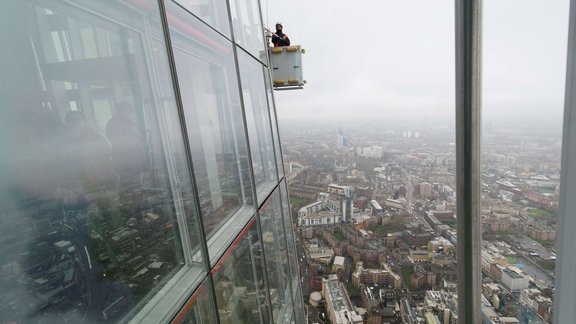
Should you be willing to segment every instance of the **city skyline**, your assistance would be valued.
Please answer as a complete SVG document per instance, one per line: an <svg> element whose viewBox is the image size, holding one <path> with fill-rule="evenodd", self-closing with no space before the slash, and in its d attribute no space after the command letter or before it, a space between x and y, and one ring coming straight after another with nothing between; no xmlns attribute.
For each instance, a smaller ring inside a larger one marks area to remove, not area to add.
<svg viewBox="0 0 576 324"><path fill-rule="evenodd" d="M368 323L394 322L415 323L417 318L431 318L428 323L456 323L458 319L454 289L459 283L456 272L456 175L454 133L447 127L432 126L425 130L409 124L380 128L374 126L366 127L353 123L346 128L321 122L313 126L291 122L282 132L284 154L298 242L303 291L310 294L309 318L320 320L327 318L333 321L346 311L354 317L356 307L364 307ZM482 152L482 293L486 299L481 308L485 323L525 323L529 320L551 321L554 286L561 140L557 133L518 127L494 129L484 135L485 141ZM353 215L344 220L342 203L347 196L354 197ZM327 306L317 305L312 296L321 290ZM337 299L328 294L328 290L337 292Z"/></svg>

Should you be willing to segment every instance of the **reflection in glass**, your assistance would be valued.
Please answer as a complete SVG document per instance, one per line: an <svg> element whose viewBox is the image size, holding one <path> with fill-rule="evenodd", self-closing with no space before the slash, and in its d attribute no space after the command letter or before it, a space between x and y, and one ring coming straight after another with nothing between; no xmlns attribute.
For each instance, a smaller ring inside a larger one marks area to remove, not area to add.
<svg viewBox="0 0 576 324"><path fill-rule="evenodd" d="M264 33L262 26L259 4L259 0L230 0L230 5L235 42L255 57L265 62L265 52L266 47Z"/></svg>
<svg viewBox="0 0 576 324"><path fill-rule="evenodd" d="M253 192L248 164L247 147L233 55L232 45L216 33L174 4L168 3L168 18L182 100L193 163L204 227L207 237L211 238L223 224L239 210L243 203L251 204Z"/></svg>
<svg viewBox="0 0 576 324"><path fill-rule="evenodd" d="M259 213L260 217L267 272L269 284L269 290L272 307L273 317L275 322L288 322L293 313L291 291L289 284L290 278L289 262L286 262L288 258L284 228L279 191L277 189L262 206Z"/></svg>
<svg viewBox="0 0 576 324"><path fill-rule="evenodd" d="M61 1L12 1L6 19L20 32L10 36L10 51L2 54L2 70L11 72L0 75L3 113L1 125L0 238L0 322L39 322L72 323L113 321L131 317L151 299L180 270L185 271L201 258L195 221L191 211L192 197L191 184L182 181L189 178L180 130L172 86L160 85L159 76L170 75L158 10L152 1L100 2L79 1L72 3ZM188 247L186 254L182 247L183 240Z"/></svg>
<svg viewBox="0 0 576 324"><path fill-rule="evenodd" d="M255 323L270 323L269 310L264 285L262 253L262 247L258 233L255 219L252 219L243 232L238 237L232 246L215 267L214 280L218 312L221 323L231 324L242 323L250 324Z"/></svg>
<svg viewBox="0 0 576 324"><path fill-rule="evenodd" d="M265 86L263 77L264 73L262 64L251 57L244 52L240 50L238 52L244 104L248 129L252 160L252 164L255 182L259 197L265 197L269 194L273 187L278 182L272 137L269 111L267 102Z"/></svg>
<svg viewBox="0 0 576 324"><path fill-rule="evenodd" d="M230 36L230 27L228 17L228 13L225 0L173 0L202 20L228 37Z"/></svg>
<svg viewBox="0 0 576 324"><path fill-rule="evenodd" d="M283 180L279 185L283 215L284 227L285 227L288 257L288 262L290 266L291 282L289 285L292 287L292 291L294 298L295 311L297 323L304 321L303 317L303 299L300 287L300 275L297 264L298 256L295 244L295 237L291 215L290 207L290 203L285 180Z"/></svg>
<svg viewBox="0 0 576 324"><path fill-rule="evenodd" d="M204 283L194 292L194 294L173 321L172 324L217 324L217 314L215 308L214 301L210 284L210 282L207 278Z"/></svg>
<svg viewBox="0 0 576 324"><path fill-rule="evenodd" d="M280 136L279 131L277 125L277 121L276 112L272 90L272 85L269 72L265 71L264 75L268 101L269 109L270 107L271 124L273 132L274 145L276 156L276 160L279 179L284 175L284 168L281 150L280 141Z"/></svg>

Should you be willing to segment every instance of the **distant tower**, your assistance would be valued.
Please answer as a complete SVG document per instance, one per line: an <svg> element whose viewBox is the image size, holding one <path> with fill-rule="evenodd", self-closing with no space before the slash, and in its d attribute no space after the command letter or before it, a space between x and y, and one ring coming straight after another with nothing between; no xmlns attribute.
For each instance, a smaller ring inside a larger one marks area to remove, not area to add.
<svg viewBox="0 0 576 324"><path fill-rule="evenodd" d="M344 147L344 137L342 128L338 127L337 129L337 133L336 146L339 150L340 149Z"/></svg>
<svg viewBox="0 0 576 324"><path fill-rule="evenodd" d="M530 142L528 138L529 137L523 137L520 145L521 151L526 152L530 147Z"/></svg>

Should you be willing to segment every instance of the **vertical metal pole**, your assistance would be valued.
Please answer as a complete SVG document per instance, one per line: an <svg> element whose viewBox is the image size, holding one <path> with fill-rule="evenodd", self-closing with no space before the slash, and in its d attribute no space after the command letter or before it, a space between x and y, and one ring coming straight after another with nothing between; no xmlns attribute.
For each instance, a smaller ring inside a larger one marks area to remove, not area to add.
<svg viewBox="0 0 576 324"><path fill-rule="evenodd" d="M455 0L456 34L456 155L457 177L457 256L458 302L458 323L481 323L481 279L480 260L481 256L480 241L481 226L480 215L481 180L480 176L481 82L481 20L482 0Z"/></svg>
<svg viewBox="0 0 576 324"><path fill-rule="evenodd" d="M556 289L554 299L554 323L573 323L576 316L576 307L574 307L576 298L576 281L575 277L576 269L576 237L574 233L576 229L576 60L576 1L572 0L570 4L570 14L569 23L565 98L561 168L560 197L560 209L558 223L559 234L558 239L558 257L556 267L556 279L555 283Z"/></svg>
<svg viewBox="0 0 576 324"><path fill-rule="evenodd" d="M211 266L207 236L205 231L200 207L199 203L200 201L196 178L194 171L193 158L192 160L193 153L191 149L186 122L184 118L184 106L182 100L181 92L177 74L176 64L175 59L168 20L167 9L167 5L165 0L158 0L158 5L165 42L167 58L170 66L171 76L174 89L174 93L180 121L180 125L183 136L184 148L186 153L190 178L193 184L192 190L193 190L194 203L193 214L191 217L196 217L197 232L199 236L198 240L202 254L204 266L210 286L212 301L212 309L217 313L217 304L215 287L213 277L208 275L211 271ZM215 322L220 324L220 318L216 316Z"/></svg>

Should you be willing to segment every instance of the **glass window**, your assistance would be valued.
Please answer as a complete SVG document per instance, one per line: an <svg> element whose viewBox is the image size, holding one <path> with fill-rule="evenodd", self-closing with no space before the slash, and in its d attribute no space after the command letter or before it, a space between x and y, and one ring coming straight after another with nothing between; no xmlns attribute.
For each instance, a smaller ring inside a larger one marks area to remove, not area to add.
<svg viewBox="0 0 576 324"><path fill-rule="evenodd" d="M261 241L257 229L257 224L254 217L236 239L230 248L214 268L213 274L219 318L221 323L270 323L269 308L265 291L265 283L263 269L263 257Z"/></svg>
<svg viewBox="0 0 576 324"><path fill-rule="evenodd" d="M13 1L6 18L17 32L9 32L10 50L3 52L1 81L3 108L0 142L2 160L0 190L0 322L97 322L125 320L146 314L150 317L169 320L180 306L175 303L181 296L172 294L171 286L178 285L181 292L193 291L204 271L192 191L177 108L171 81L159 11L154 1L98 2L77 0L73 3L66 1Z"/></svg>
<svg viewBox="0 0 576 324"><path fill-rule="evenodd" d="M230 5L235 42L251 54L265 63L266 60L266 49L264 33L262 26L259 4L259 0L230 0Z"/></svg>
<svg viewBox="0 0 576 324"><path fill-rule="evenodd" d="M272 136L270 118L264 81L264 68L262 64L251 57L243 51L239 49L238 54L244 105L248 129L249 140L250 144L254 177L258 195L259 201L265 199L272 190L278 181Z"/></svg>
<svg viewBox="0 0 576 324"><path fill-rule="evenodd" d="M217 316L209 278L196 290L192 296L172 322L174 324L217 324Z"/></svg>
<svg viewBox="0 0 576 324"><path fill-rule="evenodd" d="M268 101L268 105L270 109L271 120L276 158L277 167L279 178L282 178L284 175L284 171L283 158L281 150L279 129L278 128L276 112L273 94L272 85L268 71L265 71L265 81L267 93Z"/></svg>
<svg viewBox="0 0 576 324"><path fill-rule="evenodd" d="M296 321L298 323L305 320L300 316L303 316L302 306L303 299L300 287L301 281L298 264L298 251L295 244L295 234L293 228L293 223L291 215L289 198L285 179L279 185L280 191L284 225L286 236L288 258L288 262L290 266L291 282L290 284L294 298Z"/></svg>
<svg viewBox="0 0 576 324"><path fill-rule="evenodd" d="M282 215L280 193L277 189L262 206L259 213L262 233L267 272L269 284L269 290L272 308L274 322L279 322L283 323L288 322L292 312L293 313L291 291L289 284L290 280L290 274L289 265L286 261L288 256L287 254L286 239Z"/></svg>
<svg viewBox="0 0 576 324"><path fill-rule="evenodd" d="M230 37L230 27L226 0L173 0L205 22L225 35L225 36Z"/></svg>
<svg viewBox="0 0 576 324"><path fill-rule="evenodd" d="M177 71L195 177L205 233L210 241L210 257L214 262L236 233L217 235L231 229L239 231L253 213L248 213L245 220L232 219L234 215L240 215L243 205L252 205L254 193L249 165L244 120L242 112L232 44L175 4L168 2L168 19ZM223 225L232 220L234 224Z"/></svg>

